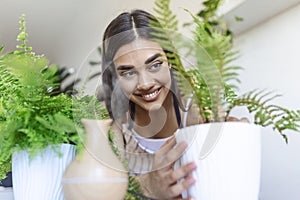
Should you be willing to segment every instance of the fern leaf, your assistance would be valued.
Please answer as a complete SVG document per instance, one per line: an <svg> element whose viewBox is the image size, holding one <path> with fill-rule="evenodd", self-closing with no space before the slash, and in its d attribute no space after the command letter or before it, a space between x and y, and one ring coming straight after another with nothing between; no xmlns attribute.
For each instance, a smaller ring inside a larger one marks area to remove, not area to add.
<svg viewBox="0 0 300 200"><path fill-rule="evenodd" d="M271 100L273 100L281 95L273 95L272 96L273 92L259 91L254 90L245 94L233 101L229 110L236 106L241 106L246 105L250 113L255 113L254 118L254 123L264 126L272 126L273 129L277 131L282 135L287 143L287 138L283 131L288 130L300 131L300 111L295 111L291 110L278 106L270 104Z"/></svg>

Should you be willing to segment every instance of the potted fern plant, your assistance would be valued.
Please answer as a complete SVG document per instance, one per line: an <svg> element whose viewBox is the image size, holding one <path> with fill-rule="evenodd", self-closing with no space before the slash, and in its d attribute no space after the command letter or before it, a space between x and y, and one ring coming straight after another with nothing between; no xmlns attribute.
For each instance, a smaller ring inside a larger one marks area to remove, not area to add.
<svg viewBox="0 0 300 200"><path fill-rule="evenodd" d="M22 43L17 46L18 50L5 54L0 57L0 152L0 177L4 178L6 174L12 167L14 198L15 200L22 199L63 199L61 180L64 170L75 155L76 148L74 144L80 144L80 138L76 131L75 124L73 118L73 102L71 97L61 93L57 95L57 89L60 85L57 81L59 78L57 74L59 68L54 65L49 65L49 61L42 55L36 55L27 44L27 36L24 15L20 18L21 32L16 39Z"/></svg>
<svg viewBox="0 0 300 200"><path fill-rule="evenodd" d="M197 179L196 184L183 194L183 197L191 196L195 199L216 200L253 200L259 198L260 172L260 127L270 126L281 134L287 143L287 138L283 131L287 130L300 131L300 110L290 110L271 103L278 95L262 90L254 90L238 96L237 91L239 81L238 74L241 67L231 64L237 58L238 52L233 50L232 36L226 28L226 23L222 22L216 15L216 11L221 1L205 1L203 10L197 16L191 15L194 21L194 37L190 39L179 33L177 28L178 20L169 7L170 1L157 0L155 10L163 30L154 34L160 34L158 42L172 54L167 55L168 59L175 71L178 84L184 95L193 96L194 102L192 106L196 106L202 119L203 124L196 125L179 129L175 134L178 142L184 140L189 143L189 147L174 167L194 161L199 165L193 176ZM233 108L238 106L245 106L249 112L254 114L254 123L228 122L229 116ZM154 23L155 28L161 26Z"/></svg>

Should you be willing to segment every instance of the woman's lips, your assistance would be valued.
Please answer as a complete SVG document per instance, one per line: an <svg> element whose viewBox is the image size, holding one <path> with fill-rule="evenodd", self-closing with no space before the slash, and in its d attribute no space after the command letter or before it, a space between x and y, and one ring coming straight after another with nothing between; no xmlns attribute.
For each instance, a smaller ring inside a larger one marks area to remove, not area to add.
<svg viewBox="0 0 300 200"><path fill-rule="evenodd" d="M150 93L144 94L142 94L140 95L144 101L155 101L158 97L161 91L161 88L158 89Z"/></svg>

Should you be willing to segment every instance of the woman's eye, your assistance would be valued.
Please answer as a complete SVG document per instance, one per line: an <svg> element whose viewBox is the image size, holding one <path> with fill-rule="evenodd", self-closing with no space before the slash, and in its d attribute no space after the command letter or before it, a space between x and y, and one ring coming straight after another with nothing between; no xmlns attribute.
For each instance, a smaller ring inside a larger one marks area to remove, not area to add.
<svg viewBox="0 0 300 200"><path fill-rule="evenodd" d="M160 62L156 62L152 64L149 68L151 71L155 71L160 69L160 68L163 63L162 61L158 61Z"/></svg>
<svg viewBox="0 0 300 200"><path fill-rule="evenodd" d="M125 78L129 78L135 75L135 72L133 71L124 71L126 72L122 72L120 75L120 76Z"/></svg>

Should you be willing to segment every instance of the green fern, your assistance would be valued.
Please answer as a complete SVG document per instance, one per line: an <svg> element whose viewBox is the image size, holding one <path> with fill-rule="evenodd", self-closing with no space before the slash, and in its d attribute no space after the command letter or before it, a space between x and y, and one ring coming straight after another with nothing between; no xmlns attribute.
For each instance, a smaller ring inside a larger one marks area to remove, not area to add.
<svg viewBox="0 0 300 200"><path fill-rule="evenodd" d="M176 16L171 11L169 7L170 1L157 0L155 1L157 17L162 25L155 35L158 42L168 49L167 53L168 61L175 70L175 77L182 92L187 95L192 90L195 98L199 113L205 123L215 121L225 121L232 109L237 106L246 106L250 113L255 113L254 118L254 123L264 126L270 126L281 134L287 143L287 138L283 131L288 130L300 131L300 110L291 110L275 105L273 105L269 102L278 96L270 92L260 91L254 90L240 96L236 94L240 82L239 77L239 73L242 68L231 63L237 59L238 52L233 50L232 35L227 29L226 24L216 14L217 9L221 4L221 0L206 1L202 4L206 7L196 16L190 13L196 26L193 40L187 40L183 37L177 37L173 32L179 29L174 28L173 24L178 24L178 22L174 23ZM180 52L186 52L180 57L197 59L193 66L184 66L179 56ZM158 27L157 22L152 25ZM165 31L171 28L171 32Z"/></svg>
<svg viewBox="0 0 300 200"><path fill-rule="evenodd" d="M168 61L176 71L174 73L181 91L187 96L193 91L197 101L201 117L206 121L219 121L224 120L225 115L222 109L221 109L224 105L223 99L224 95L224 86L229 78L231 82L235 78L238 82L237 76L233 77L235 74L234 68L235 70L239 67L230 66L226 66L235 55L235 52L228 52L232 47L229 36L218 35L218 32L208 32L207 30L209 27L193 15L197 27L194 33L196 37L195 40L188 40L183 36L181 34L168 31L172 26L174 28L170 31L176 31L177 28L173 26L176 17L170 10L169 5L169 1L164 1L158 0L155 5L157 6L155 9L158 18L163 27L161 31L156 34L157 40L164 48L166 46L170 53L167 53ZM188 71L183 65L179 55L185 52L183 57L190 58L188 57L197 58L196 62ZM164 45L169 41L170 45ZM171 21L169 16L172 16ZM229 83L233 86L233 83ZM154 23L154 25L159 26Z"/></svg>
<svg viewBox="0 0 300 200"><path fill-rule="evenodd" d="M203 115L205 121L224 121L225 119L224 107L226 107L227 103L224 98L226 95L226 87L229 87L233 90L238 89L237 83L241 83L238 77L241 67L230 65L231 62L236 59L237 52L232 50L233 46L231 42L231 35L225 35L217 29L213 29L210 25L203 22L196 16L192 15L193 18L196 24L196 30L194 31L195 39L194 39L200 50L202 47L207 54L206 58L202 55L206 55L202 52L195 55L197 59L197 64L196 66L198 70L195 69L194 76L200 87L198 90L203 90L195 92L199 103L198 106L210 111L210 115Z"/></svg>
<svg viewBox="0 0 300 200"><path fill-rule="evenodd" d="M128 186L125 198L125 200L130 200L147 199L137 195L142 194L139 182L137 181L136 180L134 176L130 176L129 174L128 179ZM121 159L120 151L115 143L115 136L113 131L111 130L109 130L108 135L109 142L112 149L116 156L120 159ZM127 161L125 160L123 164L126 169L127 167Z"/></svg>
<svg viewBox="0 0 300 200"><path fill-rule="evenodd" d="M222 4L223 0L207 0L202 3L204 6L204 8L200 11L198 12L197 16L198 16L206 21L213 21L216 17L217 16L216 13L220 5ZM217 24L217 22L214 23Z"/></svg>
<svg viewBox="0 0 300 200"><path fill-rule="evenodd" d="M164 29L169 30L177 31L178 29L178 21L176 18L176 16L172 11L169 6L170 4L170 0L157 0L154 2L155 6L153 9L157 14L157 18L159 21L162 27L164 27Z"/></svg>
<svg viewBox="0 0 300 200"><path fill-rule="evenodd" d="M32 48L27 46L28 41L27 36L24 15L20 18L21 31L17 39L22 43L16 46L18 50L5 54L0 57L0 153L0 178L5 177L11 166L11 157L14 152L21 150L27 150L32 157L49 145L56 149L56 144L67 143L75 144L79 151L82 147L82 136L77 133L79 128L83 128L80 121L81 118L102 118L109 117L102 104L96 102L96 97L92 97L72 98L62 93L58 95L53 92L60 87L58 82L59 78L57 74L58 66L54 65L49 65L49 61L43 56L37 55L32 51Z"/></svg>
<svg viewBox="0 0 300 200"><path fill-rule="evenodd" d="M289 110L280 106L275 105L271 104L272 100L280 96L281 95L273 95L272 96L273 92L269 92L253 90L245 94L241 95L241 97L232 99L230 101L231 104L227 112L228 115L231 109L237 106L247 106L250 113L255 113L254 118L254 123L265 127L270 126L277 131L282 135L286 142L288 142L288 138L282 131L287 130L299 131L300 125L299 126L300 118L300 110Z"/></svg>
<svg viewBox="0 0 300 200"><path fill-rule="evenodd" d="M153 3L155 3L155 7L153 9L157 14L156 19L159 21L150 20L150 27L155 30L155 31L151 33L154 38L157 42L159 42L166 52L170 52L171 53L167 53L168 60L172 61L175 65L173 66L179 68L183 65L180 64L181 62L177 54L176 49L173 43L171 42L176 40L176 34L171 34L176 32L178 29L178 21L175 14L173 13L169 7L170 1L171 0L157 0Z"/></svg>
<svg viewBox="0 0 300 200"><path fill-rule="evenodd" d="M193 84L195 81L193 74L194 73L190 71L186 71L184 65L183 67L182 61L180 57L181 52L177 50L183 49L190 53L191 45L194 45L189 42L185 42L186 37L185 39L181 34L177 32L178 28L178 21L175 14L171 11L170 6L170 0L166 1L162 0L156 0L154 10L156 13L156 18L158 19L158 23L155 21L150 21L150 26L155 30L157 30L153 34L154 39L162 46L166 53L167 58L170 65L172 66L174 75L178 85L184 95L188 97L194 91L195 91L198 85ZM200 113L203 114L201 107L200 109Z"/></svg>
<svg viewBox="0 0 300 200"><path fill-rule="evenodd" d="M222 3L224 3L224 0L207 0L202 3L202 5L205 7L197 13L197 16L206 24L207 24L212 27L212 29L220 31L225 35L231 36L232 35L231 31L227 29L226 23L222 18L222 16L218 16L217 13L218 10ZM242 18L240 17L235 20L239 21L242 21Z"/></svg>

